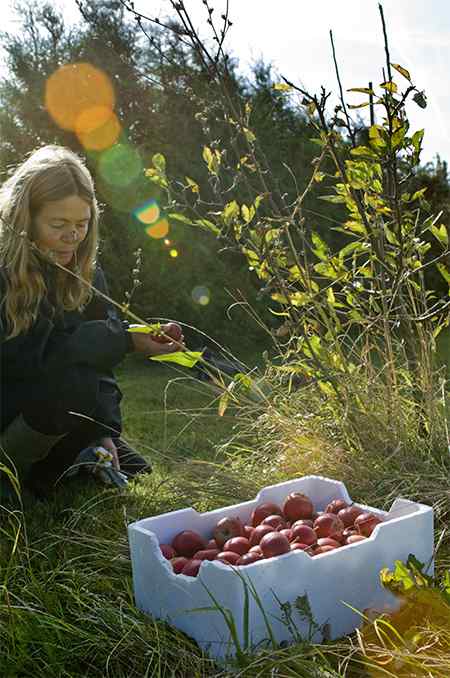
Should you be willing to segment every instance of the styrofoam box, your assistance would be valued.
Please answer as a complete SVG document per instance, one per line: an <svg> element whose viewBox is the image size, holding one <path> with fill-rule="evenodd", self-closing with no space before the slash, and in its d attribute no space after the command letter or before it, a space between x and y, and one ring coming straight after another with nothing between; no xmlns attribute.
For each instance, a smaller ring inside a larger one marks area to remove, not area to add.
<svg viewBox="0 0 450 678"><path fill-rule="evenodd" d="M128 526L135 599L138 608L156 618L163 619L195 639L201 648L218 660L225 660L235 655L235 647L222 614L214 606L211 594L219 605L232 613L241 646L245 645L244 602L244 585L241 577L253 584L277 642L294 640L282 618L280 603L294 603L297 597L307 594L315 623L326 626L329 639L335 639L354 631L362 622L361 612L368 608L379 610L394 610L398 601L380 585L379 572L384 567L393 568L396 559L406 561L411 552L432 571L433 537L433 511L431 507L403 499L396 499L389 512L358 504L384 519L367 540L313 557L299 550L234 569L224 563L204 561L196 578L173 573L171 564L163 557L158 543L170 543L175 535L182 530L193 529L209 540L217 521L226 516L238 516L247 523L256 504L269 501L281 504L286 496L293 491L305 493L312 499L316 510L323 510L331 500L341 498L351 504L351 499L343 483L319 476L306 476L294 480L267 487L260 491L254 500L201 514L189 508L137 521ZM254 596L249 593L250 649L264 642L269 636L266 623ZM294 608L293 619L300 634L308 635L309 625ZM315 643L324 639L316 632ZM210 612L198 608L213 608Z"/></svg>

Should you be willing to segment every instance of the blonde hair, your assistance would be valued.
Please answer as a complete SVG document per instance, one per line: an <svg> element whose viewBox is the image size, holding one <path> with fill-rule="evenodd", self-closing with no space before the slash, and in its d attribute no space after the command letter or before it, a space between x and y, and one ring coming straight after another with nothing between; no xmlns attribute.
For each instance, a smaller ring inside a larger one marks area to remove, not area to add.
<svg viewBox="0 0 450 678"><path fill-rule="evenodd" d="M33 241L33 219L45 203L77 195L88 203L91 209L91 217L86 237L77 250L76 256L66 268L76 271L78 278L55 266L57 285L53 291L57 306L65 310L81 310L92 296L91 288L82 282L92 283L98 244L98 207L92 177L84 163L77 155L67 148L55 145L47 145L33 152L16 170L0 189L0 263L6 278L6 293L3 301L8 329L8 339L28 330L36 319L40 304L47 292L47 288L43 273L43 262L52 263L37 248Z"/></svg>

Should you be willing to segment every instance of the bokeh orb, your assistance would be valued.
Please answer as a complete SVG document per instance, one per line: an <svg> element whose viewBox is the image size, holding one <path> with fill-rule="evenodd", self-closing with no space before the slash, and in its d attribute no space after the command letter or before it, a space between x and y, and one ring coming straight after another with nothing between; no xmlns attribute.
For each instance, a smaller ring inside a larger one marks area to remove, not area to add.
<svg viewBox="0 0 450 678"><path fill-rule="evenodd" d="M115 94L109 77L102 71L88 63L80 62L79 63L65 64L58 68L47 80L45 88L45 105L48 112L61 129L75 131L78 118L87 110L98 107L113 111L115 103Z"/></svg>
<svg viewBox="0 0 450 678"><path fill-rule="evenodd" d="M117 143L103 152L101 155L98 166L98 171L104 181L114 186L121 187L126 186L134 182L141 174L143 170L143 166L141 158L137 150L125 143Z"/></svg>
<svg viewBox="0 0 450 678"><path fill-rule="evenodd" d="M169 231L169 223L166 218L162 218L157 222L149 226L145 229L146 234L150 237L157 239L165 238Z"/></svg>
<svg viewBox="0 0 450 678"><path fill-rule="evenodd" d="M210 293L209 289L205 286L196 286L192 291L191 295L194 302L202 306L207 306L210 302Z"/></svg>

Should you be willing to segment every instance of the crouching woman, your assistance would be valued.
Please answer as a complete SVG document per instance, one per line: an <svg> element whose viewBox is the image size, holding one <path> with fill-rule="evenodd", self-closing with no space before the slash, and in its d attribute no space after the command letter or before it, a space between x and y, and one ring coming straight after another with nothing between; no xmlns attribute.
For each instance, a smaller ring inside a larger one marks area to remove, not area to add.
<svg viewBox="0 0 450 678"><path fill-rule="evenodd" d="M180 350L183 340L160 344L147 335L127 332L127 323L118 317L114 306L93 291L107 292L104 274L96 262L98 243L98 209L92 177L82 160L68 149L58 146L44 146L29 156L0 189L0 353L1 363L0 438L0 464L16 471L22 484L38 494L45 495L65 473L83 449L92 445L101 445L111 453L114 467L130 476L150 469L148 462L125 444L121 437L120 391L112 371L129 352L138 351L151 356ZM0 497L8 493L8 475L0 472Z"/></svg>

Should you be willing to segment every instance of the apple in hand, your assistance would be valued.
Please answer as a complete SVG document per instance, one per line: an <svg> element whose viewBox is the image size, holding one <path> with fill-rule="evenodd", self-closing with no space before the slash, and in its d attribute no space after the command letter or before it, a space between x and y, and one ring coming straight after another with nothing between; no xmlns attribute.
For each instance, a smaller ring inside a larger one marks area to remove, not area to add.
<svg viewBox="0 0 450 678"><path fill-rule="evenodd" d="M153 335L152 339L158 343L169 343L173 340L180 341L182 334L182 330L181 326L177 323L173 322L166 323L168 324L161 325L161 330L169 337Z"/></svg>
<svg viewBox="0 0 450 678"><path fill-rule="evenodd" d="M217 545L217 547L221 549L228 540L235 537L245 536L244 527L239 517L233 517L226 517L219 520L214 529L213 535Z"/></svg>

